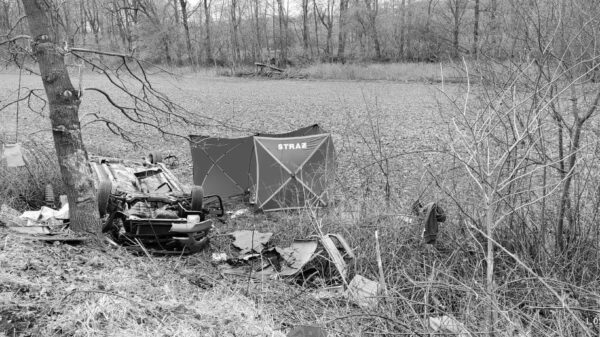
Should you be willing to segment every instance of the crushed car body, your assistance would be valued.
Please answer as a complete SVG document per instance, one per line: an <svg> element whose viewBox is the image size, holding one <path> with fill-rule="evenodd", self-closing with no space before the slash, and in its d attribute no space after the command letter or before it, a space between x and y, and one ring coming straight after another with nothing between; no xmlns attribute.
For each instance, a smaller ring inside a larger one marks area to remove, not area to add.
<svg viewBox="0 0 600 337"><path fill-rule="evenodd" d="M181 184L165 163L160 162L160 155L152 155L143 161L130 161L121 159L99 157L91 159L91 166L98 184L97 194L99 211L104 221L102 231L107 234L117 243L140 252L147 251L158 254L179 254L194 253L204 248L208 242L207 234L213 227L214 218L224 215L223 203L218 195L205 196L201 187L195 186L188 188Z"/></svg>

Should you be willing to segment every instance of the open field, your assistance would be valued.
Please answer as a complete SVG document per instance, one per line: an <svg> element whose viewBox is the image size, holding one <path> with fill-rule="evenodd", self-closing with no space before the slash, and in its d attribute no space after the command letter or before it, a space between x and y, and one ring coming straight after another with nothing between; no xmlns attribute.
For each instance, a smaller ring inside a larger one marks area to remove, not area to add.
<svg viewBox="0 0 600 337"><path fill-rule="evenodd" d="M308 212L259 214L232 220L217 229L209 251L189 257L132 257L123 250L110 247L53 245L27 242L0 228L0 334L11 336L14 331L26 331L21 335L88 336L114 335L133 336L284 336L289 327L300 324L325 326L330 336L425 335L431 332L428 319L448 316L460 321L473 336L485 332L485 311L492 300L499 315L494 327L497 336L579 336L581 322L597 334L594 311L578 311L577 319L560 308L561 302L530 273L499 249L496 255L496 294L489 294L485 288L484 240L479 234L468 229L447 195L441 193L438 185L451 186L458 192L467 179L449 174L445 168L459 166L443 155L448 141L443 115L451 108L440 93L441 85L376 81L362 82L304 80L300 81L217 78L205 75L174 78L159 74L151 77L154 85L195 116L204 127L164 123L165 130L182 135L197 134L240 136L256 132L284 132L317 122L333 133L338 159L337 179L334 187L335 205L314 217ZM361 309L344 299L318 300L309 289L276 281L260 283L222 277L210 262L211 252L228 252L230 241L221 234L240 228L275 232L273 241L284 246L294 238L305 238L320 231L344 234L358 257L352 272L374 280L378 279L373 233L378 229L381 239L381 255L388 292L375 309ZM184 139L170 136L164 138L150 128L142 128L126 120L95 92L85 91L80 112L88 152L101 155L136 158L155 150L179 157L175 171L185 185L192 183L189 147ZM561 278L561 265L555 264L539 272L549 286L562 294L575 307L600 307L597 277L582 275L595 282L570 283ZM441 228L436 246L424 245L421 239L422 225L406 219L412 202L416 199L443 203L449 219ZM35 114L20 106L19 139L34 150L47 149L51 143L47 111ZM95 112L132 132L133 140L140 140L140 149L110 133L102 123L86 124ZM0 140L14 141L15 109L13 105L0 113ZM4 104L11 99L19 79L16 73L0 74L0 95ZM116 100L125 100L101 76L85 73L82 87L96 87L113 94ZM53 171L51 160L44 159L32 173L14 174L25 179L56 178L56 172L44 176L43 170ZM38 77L29 75L22 78L22 87L42 88ZM445 86L444 90L461 93L459 86ZM475 196L460 195L463 201Z"/></svg>
<svg viewBox="0 0 600 337"><path fill-rule="evenodd" d="M223 135L232 137L247 135L256 132L283 132L307 125L317 123L333 133L342 168L347 162L343 156L355 154L354 148L360 143L373 137L366 120L376 118L382 127L382 133L390 149L399 154L409 151L430 148L440 133L430 121L435 120L438 113L437 97L439 85L407 84L381 81L371 82L327 81L278 81L186 76L175 78L161 75L154 78L152 82L173 100L194 114L202 122L207 123L205 127L192 127L185 125L172 125L172 131L183 136L190 134ZM191 164L188 145L184 139L169 137L163 140L157 132L145 130L127 120L98 93L85 91L83 97L80 112L84 133L84 140L90 153L103 155L136 158L158 148L168 154L176 154L183 164L179 169L184 183L191 183ZM19 124L20 139L30 138L50 141L51 133L48 119L29 111L22 102ZM136 133L143 148L136 148L114 135L101 123L87 124L92 120L91 113L97 113ZM1 113L0 136L8 140L14 139L15 125L15 107L11 106ZM85 74L83 78L83 86L100 88L114 94L117 99L121 98L102 77L96 74ZM4 97L15 92L18 74L2 74ZM23 88L41 88L41 83L34 74L22 77ZM40 104L37 100L31 100L37 108ZM47 117L47 110L41 114ZM77 86L77 76L74 81Z"/></svg>

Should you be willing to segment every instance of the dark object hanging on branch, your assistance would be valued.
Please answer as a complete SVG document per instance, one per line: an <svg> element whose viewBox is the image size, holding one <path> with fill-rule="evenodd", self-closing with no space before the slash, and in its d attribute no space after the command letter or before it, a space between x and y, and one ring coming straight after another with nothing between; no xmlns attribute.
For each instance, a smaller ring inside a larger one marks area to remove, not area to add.
<svg viewBox="0 0 600 337"><path fill-rule="evenodd" d="M419 200L418 200L413 203L412 209L413 213L421 218L424 230L422 236L426 244L434 244L436 241L439 228L438 224L446 221L446 216L444 210L436 203L432 202L427 204L424 207Z"/></svg>

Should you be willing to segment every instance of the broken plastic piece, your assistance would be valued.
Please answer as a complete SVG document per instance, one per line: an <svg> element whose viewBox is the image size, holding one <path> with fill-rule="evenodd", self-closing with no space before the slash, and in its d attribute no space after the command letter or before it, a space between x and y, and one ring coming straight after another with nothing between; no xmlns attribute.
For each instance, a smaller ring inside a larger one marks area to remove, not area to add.
<svg viewBox="0 0 600 337"><path fill-rule="evenodd" d="M429 324L430 328L436 332L441 330L442 332L446 332L454 335L458 337L470 337L471 335L465 327L464 324L449 316L444 315L439 317L429 317Z"/></svg>
<svg viewBox="0 0 600 337"><path fill-rule="evenodd" d="M259 253L263 250L273 234L269 232L267 233L262 233L257 231L243 230L233 232L229 234L234 237L235 241L233 243L234 246L240 249L240 254L242 255L252 251Z"/></svg>
<svg viewBox="0 0 600 337"><path fill-rule="evenodd" d="M312 259L317 247L317 242L312 240L295 240L290 247L282 248L277 247L276 250L286 262L286 266L282 267L280 274L283 276L291 276L297 273Z"/></svg>
<svg viewBox="0 0 600 337"><path fill-rule="evenodd" d="M349 285L348 290L348 294L350 299L361 307L367 308L371 308L376 306L378 302L378 298L377 297L379 288L379 284L360 275L356 275L352 280Z"/></svg>
<svg viewBox="0 0 600 337"><path fill-rule="evenodd" d="M217 262L222 262L227 260L227 258L228 258L226 253L213 253L212 256L212 261Z"/></svg>
<svg viewBox="0 0 600 337"><path fill-rule="evenodd" d="M196 223L187 222L183 223L172 223L172 228L171 226L170 232L186 233L193 233L210 230L213 226L212 218L204 221Z"/></svg>
<svg viewBox="0 0 600 337"><path fill-rule="evenodd" d="M288 333L287 337L327 337L327 333L326 332L323 328L314 326L308 326L300 325L295 327Z"/></svg>

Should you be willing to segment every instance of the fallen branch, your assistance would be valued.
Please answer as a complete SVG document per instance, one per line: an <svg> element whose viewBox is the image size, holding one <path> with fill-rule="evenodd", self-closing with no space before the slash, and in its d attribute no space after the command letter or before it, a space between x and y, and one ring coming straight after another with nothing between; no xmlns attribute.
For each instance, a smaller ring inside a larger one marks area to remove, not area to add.
<svg viewBox="0 0 600 337"><path fill-rule="evenodd" d="M274 66L263 63L256 62L255 64L256 66L261 68L261 69L266 67L279 72L283 72L286 71L282 69Z"/></svg>
<svg viewBox="0 0 600 337"><path fill-rule="evenodd" d="M70 52L74 52L91 53L96 54L109 56L113 56L127 58L131 58L134 56L131 54L127 54L112 52L103 51L95 50L80 48L73 48L69 49Z"/></svg>

